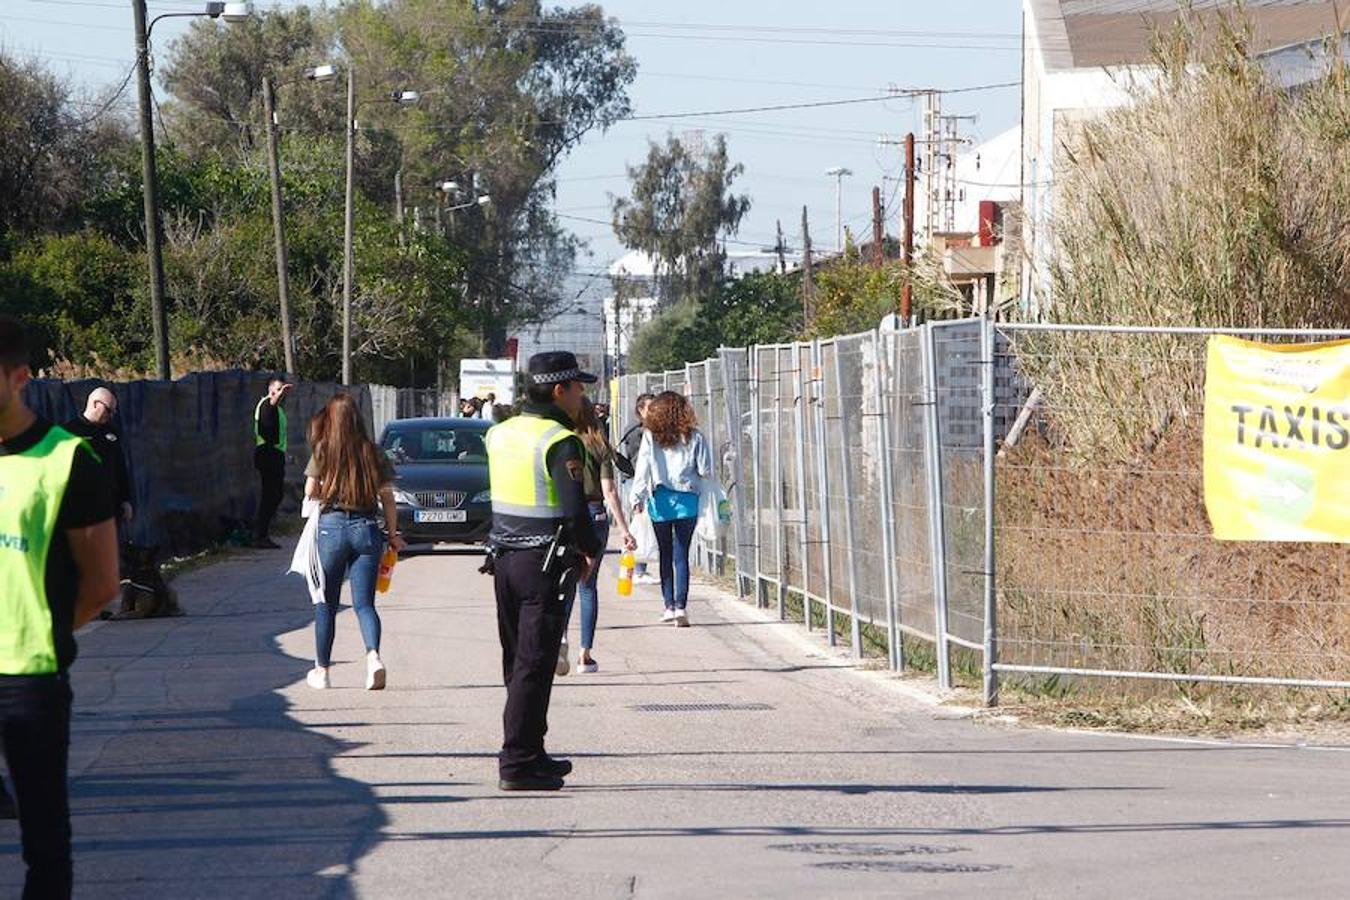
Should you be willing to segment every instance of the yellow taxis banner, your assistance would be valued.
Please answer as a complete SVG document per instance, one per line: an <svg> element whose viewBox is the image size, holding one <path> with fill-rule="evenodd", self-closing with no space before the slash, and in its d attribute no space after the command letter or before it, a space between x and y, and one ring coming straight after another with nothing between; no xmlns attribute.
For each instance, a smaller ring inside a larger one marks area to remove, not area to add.
<svg viewBox="0 0 1350 900"><path fill-rule="evenodd" d="M1215 537L1220 540L1350 542L1350 340L1307 344L1273 345L1214 335L1208 343L1204 430L1204 489L1206 506Z"/></svg>

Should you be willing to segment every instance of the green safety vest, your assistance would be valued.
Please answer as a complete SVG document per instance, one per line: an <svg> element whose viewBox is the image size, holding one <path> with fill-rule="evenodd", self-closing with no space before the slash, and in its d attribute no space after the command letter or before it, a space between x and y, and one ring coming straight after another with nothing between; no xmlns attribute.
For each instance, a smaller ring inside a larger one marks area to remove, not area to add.
<svg viewBox="0 0 1350 900"><path fill-rule="evenodd" d="M74 455L84 442L60 427L52 427L37 444L20 453L0 456L0 675L34 675L53 674L59 671L52 613L46 591L46 566L61 504L69 482Z"/></svg>
<svg viewBox="0 0 1350 900"><path fill-rule="evenodd" d="M277 448L280 452L285 453L287 446L287 418L282 406L276 405L279 423L278 431L279 437ZM262 446L267 443L260 433L260 416L263 404L268 402L268 397L264 396L255 407L254 426L255 446Z"/></svg>
<svg viewBox="0 0 1350 900"><path fill-rule="evenodd" d="M575 436L574 432L553 420L530 414L521 414L492 427L487 434L488 463L491 495L496 532L512 536L550 536L562 518L563 512L556 485L547 466L547 453L555 444Z"/></svg>

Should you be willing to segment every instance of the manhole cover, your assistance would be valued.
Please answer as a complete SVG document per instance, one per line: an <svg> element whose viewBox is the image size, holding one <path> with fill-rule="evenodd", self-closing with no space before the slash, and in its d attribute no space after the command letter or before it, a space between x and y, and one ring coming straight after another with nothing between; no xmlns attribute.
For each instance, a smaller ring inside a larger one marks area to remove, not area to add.
<svg viewBox="0 0 1350 900"><path fill-rule="evenodd" d="M897 845L881 844L825 842L805 842L799 843L771 845L770 849L813 854L857 857L920 856L941 855L965 852L967 848L916 844L903 844Z"/></svg>
<svg viewBox="0 0 1350 900"><path fill-rule="evenodd" d="M812 867L831 870L888 873L933 874L984 873L1005 870L1008 866L992 864L953 863L887 860L859 860L816 863Z"/></svg>
<svg viewBox="0 0 1350 900"><path fill-rule="evenodd" d="M659 703L635 705L631 709L641 712L691 712L714 711L769 711L775 709L772 705L761 703Z"/></svg>

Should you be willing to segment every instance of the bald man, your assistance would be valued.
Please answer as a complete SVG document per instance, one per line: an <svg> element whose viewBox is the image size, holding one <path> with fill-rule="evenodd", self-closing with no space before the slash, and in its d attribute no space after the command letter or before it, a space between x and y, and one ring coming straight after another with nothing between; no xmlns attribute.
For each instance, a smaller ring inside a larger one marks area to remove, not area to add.
<svg viewBox="0 0 1350 900"><path fill-rule="evenodd" d="M98 387L89 394L83 414L64 424L66 430L87 440L102 461L103 470L113 486L121 518L128 523L133 515L131 488L122 452L121 434L111 425L118 409L118 400L108 388Z"/></svg>

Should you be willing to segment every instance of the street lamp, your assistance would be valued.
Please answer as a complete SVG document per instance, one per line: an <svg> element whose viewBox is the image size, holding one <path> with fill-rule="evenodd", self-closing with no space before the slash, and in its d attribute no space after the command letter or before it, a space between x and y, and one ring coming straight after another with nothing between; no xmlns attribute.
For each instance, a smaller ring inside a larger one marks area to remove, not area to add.
<svg viewBox="0 0 1350 900"><path fill-rule="evenodd" d="M284 229L284 210L279 155L278 122L275 107L275 92L277 88L305 80L317 82L332 81L336 76L336 67L330 64L305 69L298 77L275 83L269 76L264 76L262 83L265 117L268 134L267 148L271 189L279 305L281 320L285 371L293 374L297 372L295 361L289 298L288 253ZM227 6L218 2L215 6Z"/></svg>
<svg viewBox="0 0 1350 900"><path fill-rule="evenodd" d="M854 175L851 169L844 167L833 167L825 171L825 175L836 178L836 208L837 230L837 252L842 254L844 245L843 238L842 209L842 177Z"/></svg>
<svg viewBox="0 0 1350 900"><path fill-rule="evenodd" d="M346 175L345 182L343 295L342 383L350 386L352 378L351 357L351 312L354 270L353 238L354 234L354 166L355 136L357 128L356 114L358 107L356 100L354 67L349 63L347 69ZM420 99L419 92L412 90L395 90L387 97L388 101L401 105L415 105ZM325 80L332 75L325 72L326 77L315 75L315 80Z"/></svg>
<svg viewBox="0 0 1350 900"><path fill-rule="evenodd" d="M164 276L162 258L162 222L159 208L157 171L153 130L149 73L149 40L154 24L163 18L176 17L224 17L227 22L237 23L251 19L251 11L247 3L208 2L200 12L163 13L147 23L146 0L132 0L139 104L139 123L142 153L143 195L152 313L152 332L155 349L157 377L162 381L170 378L167 317L164 296Z"/></svg>

